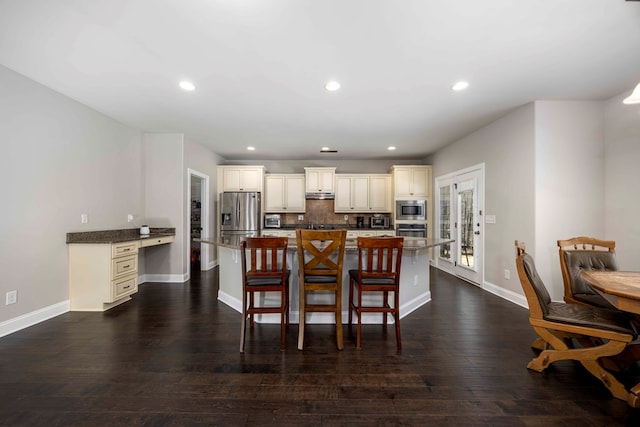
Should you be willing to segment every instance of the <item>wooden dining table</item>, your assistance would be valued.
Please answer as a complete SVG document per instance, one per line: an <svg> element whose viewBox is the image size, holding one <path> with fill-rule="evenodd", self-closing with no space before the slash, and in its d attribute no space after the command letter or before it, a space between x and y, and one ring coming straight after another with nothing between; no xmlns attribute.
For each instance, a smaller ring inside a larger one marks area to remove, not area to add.
<svg viewBox="0 0 640 427"><path fill-rule="evenodd" d="M615 307L620 310L638 315L640 320L640 272L628 271L583 271L581 274L582 278L596 291ZM640 407L640 382L629 390L627 401L629 405L636 408Z"/></svg>

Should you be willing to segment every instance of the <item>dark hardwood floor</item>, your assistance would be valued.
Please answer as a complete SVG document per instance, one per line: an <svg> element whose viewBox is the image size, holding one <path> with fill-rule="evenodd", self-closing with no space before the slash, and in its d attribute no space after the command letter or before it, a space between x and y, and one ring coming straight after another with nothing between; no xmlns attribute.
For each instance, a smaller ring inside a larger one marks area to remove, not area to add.
<svg viewBox="0 0 640 427"><path fill-rule="evenodd" d="M604 387L574 362L558 362L542 374L525 369L533 354L530 345L534 338L526 310L437 270L432 270L432 301L402 320L403 351L397 354L393 326L363 325L362 351L355 350L353 339L345 332L345 350L337 351L331 325L308 325L304 352L296 350L297 325L289 326L286 353L279 350L279 325L258 325L248 334L245 355L239 354L240 314L217 301L217 278L215 269L184 284L144 283L134 300L104 313L71 312L0 339L0 425L15 426L121 425L328 426L420 425L443 426L589 426L640 425L640 412L611 397ZM627 371L628 383L639 379Z"/></svg>

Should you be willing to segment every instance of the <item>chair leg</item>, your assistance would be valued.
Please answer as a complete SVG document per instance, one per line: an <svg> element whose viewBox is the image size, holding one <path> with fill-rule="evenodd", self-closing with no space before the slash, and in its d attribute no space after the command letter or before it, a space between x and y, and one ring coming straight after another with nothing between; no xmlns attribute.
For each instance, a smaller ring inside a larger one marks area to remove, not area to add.
<svg viewBox="0 0 640 427"><path fill-rule="evenodd" d="M356 347L359 351L361 348L361 337L362 315L362 286L358 283L358 306L356 312L357 318L358 324L357 322L356 343Z"/></svg>
<svg viewBox="0 0 640 427"><path fill-rule="evenodd" d="M303 350L304 340L305 318L305 295L304 284L301 280L300 285L299 310L299 322L298 345L298 350Z"/></svg>
<svg viewBox="0 0 640 427"><path fill-rule="evenodd" d="M286 347L285 341L286 333L285 329L287 320L287 299L285 293L287 289L283 289L281 295L281 322L280 320L281 326L281 351L285 351Z"/></svg>
<svg viewBox="0 0 640 427"><path fill-rule="evenodd" d="M246 292L243 291L242 306L242 312L241 331L239 352L244 353L245 336L246 328L246 320L247 316L246 305Z"/></svg>
<svg viewBox="0 0 640 427"><path fill-rule="evenodd" d="M388 297L388 293L389 292L385 291L383 293L383 304L382 304L384 308L389 308ZM383 324L385 328L386 328L388 321L388 315L387 313L383 311L382 313L383 317Z"/></svg>
<svg viewBox="0 0 640 427"><path fill-rule="evenodd" d="M352 278L350 278L349 283L349 288L348 317L349 333L351 333L352 318L353 302L354 286L354 282Z"/></svg>
<svg viewBox="0 0 640 427"><path fill-rule="evenodd" d="M399 292L396 290L394 293L394 316L396 333L397 347L398 351L402 349L401 336L400 324L399 307Z"/></svg>
<svg viewBox="0 0 640 427"><path fill-rule="evenodd" d="M341 289L337 287L335 297L335 305L336 309L335 313L336 319L336 338L337 346L338 350L342 350L344 347L343 333L342 320L342 296Z"/></svg>

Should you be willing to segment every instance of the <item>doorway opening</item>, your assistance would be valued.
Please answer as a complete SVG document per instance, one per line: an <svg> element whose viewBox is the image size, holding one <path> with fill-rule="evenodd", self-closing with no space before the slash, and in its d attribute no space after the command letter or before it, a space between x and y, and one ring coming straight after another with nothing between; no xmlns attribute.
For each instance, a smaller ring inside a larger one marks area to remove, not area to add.
<svg viewBox="0 0 640 427"><path fill-rule="evenodd" d="M210 206L209 195L209 176L192 169L188 169L188 195L187 199L188 205L188 218L186 234L189 238L188 251L188 276L191 276L209 268L209 245L194 241L194 239L209 235L209 210Z"/></svg>
<svg viewBox="0 0 640 427"><path fill-rule="evenodd" d="M482 287L484 266L483 260L484 242L484 222L483 218L484 196L484 164L481 164L436 178L436 185L435 204L437 211L435 218L436 237L443 239L455 239L453 243L441 245L436 258L436 266Z"/></svg>

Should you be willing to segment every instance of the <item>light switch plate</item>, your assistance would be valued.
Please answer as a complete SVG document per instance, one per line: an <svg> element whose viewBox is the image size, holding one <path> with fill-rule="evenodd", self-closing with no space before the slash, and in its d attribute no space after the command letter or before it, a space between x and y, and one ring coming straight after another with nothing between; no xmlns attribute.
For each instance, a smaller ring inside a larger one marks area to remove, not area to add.
<svg viewBox="0 0 640 427"><path fill-rule="evenodd" d="M496 222L496 216L494 215L486 215L485 218L485 223L490 224L495 224Z"/></svg>

